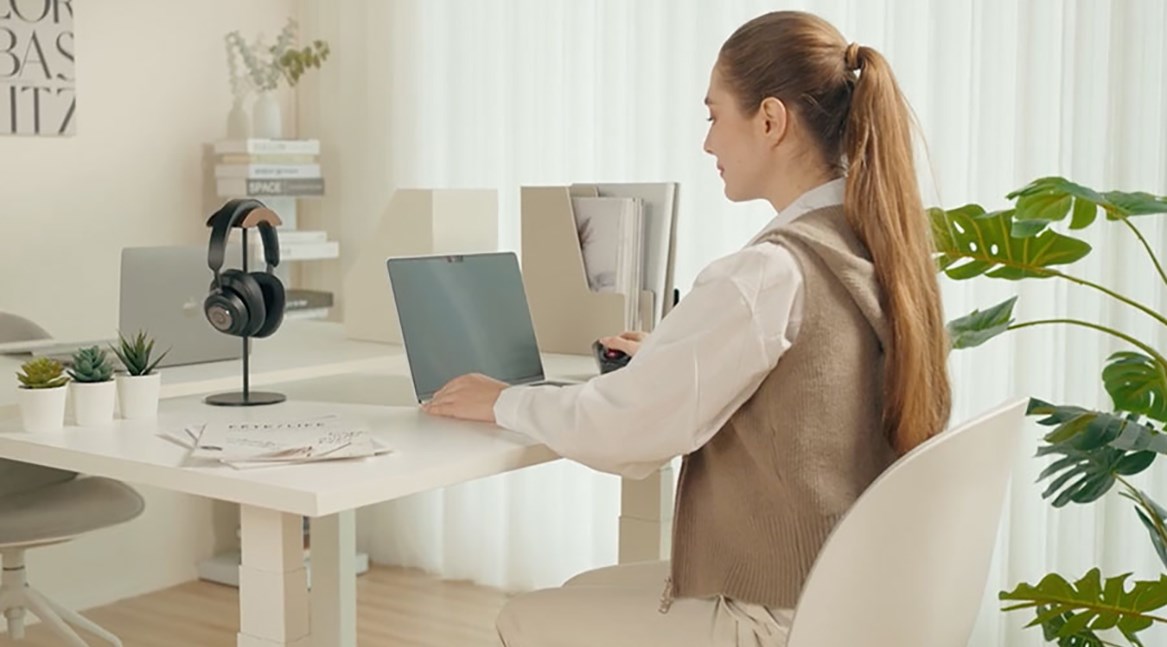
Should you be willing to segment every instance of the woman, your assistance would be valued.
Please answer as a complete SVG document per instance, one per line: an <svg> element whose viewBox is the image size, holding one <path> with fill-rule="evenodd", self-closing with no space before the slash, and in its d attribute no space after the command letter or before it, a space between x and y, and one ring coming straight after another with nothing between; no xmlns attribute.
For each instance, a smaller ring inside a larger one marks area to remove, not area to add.
<svg viewBox="0 0 1167 647"><path fill-rule="evenodd" d="M487 421L528 434L565 456L599 469L641 478L676 455L685 455L679 478L670 562L612 567L579 576L562 587L513 599L498 619L499 633L508 647L551 645L783 645L801 587L831 529L868 485L897 458L946 426L951 397L945 367L947 344L929 230L914 171L909 112L885 58L871 48L850 44L827 21L802 12L775 12L742 25L721 48L706 95L711 124L704 149L716 158L730 201L767 199L778 214L745 248L704 268L690 293L647 338L630 333L601 341L634 355L627 367L573 387L512 388L478 374L454 379L425 407L430 414Z"/></svg>

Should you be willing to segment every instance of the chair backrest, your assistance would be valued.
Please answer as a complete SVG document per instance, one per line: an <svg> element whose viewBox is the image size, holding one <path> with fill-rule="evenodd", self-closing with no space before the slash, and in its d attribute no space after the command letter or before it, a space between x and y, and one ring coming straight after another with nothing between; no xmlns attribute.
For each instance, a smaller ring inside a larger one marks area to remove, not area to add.
<svg viewBox="0 0 1167 647"><path fill-rule="evenodd" d="M50 334L43 328L31 321L23 317L9 313L0 312L0 344L17 342L32 341L51 338Z"/></svg>
<svg viewBox="0 0 1167 647"><path fill-rule="evenodd" d="M1026 402L1014 400L966 424L936 436L899 459L867 489L833 531L814 564L799 601L787 646L793 647L966 647L981 604L997 537L1006 492L1023 428Z"/></svg>
<svg viewBox="0 0 1167 647"><path fill-rule="evenodd" d="M77 473L6 459L0 459L0 496L24 492L70 480L76 477ZM31 341L52 338L45 329L25 318L14 314L0 312L0 343Z"/></svg>

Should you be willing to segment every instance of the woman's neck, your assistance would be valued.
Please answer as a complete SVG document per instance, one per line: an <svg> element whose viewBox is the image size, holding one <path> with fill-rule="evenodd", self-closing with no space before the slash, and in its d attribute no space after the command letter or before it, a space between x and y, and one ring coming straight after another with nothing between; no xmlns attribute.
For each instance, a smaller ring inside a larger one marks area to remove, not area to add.
<svg viewBox="0 0 1167 647"><path fill-rule="evenodd" d="M832 180L836 179L838 175L826 167L813 167L803 166L798 172L786 173L779 179L774 181L772 190L766 197L777 213L782 212L795 200L807 192Z"/></svg>

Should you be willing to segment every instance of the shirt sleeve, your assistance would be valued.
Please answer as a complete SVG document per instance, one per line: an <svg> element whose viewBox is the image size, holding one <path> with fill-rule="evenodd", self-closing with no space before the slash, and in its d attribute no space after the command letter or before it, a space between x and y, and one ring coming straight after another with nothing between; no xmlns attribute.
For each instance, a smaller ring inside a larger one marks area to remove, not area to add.
<svg viewBox="0 0 1167 647"><path fill-rule="evenodd" d="M698 277L691 292L665 317L625 368L596 377L583 384L567 386L520 386L504 389L493 409L498 425L528 435L563 456L598 470L643 479L673 457L700 449L757 389L795 339L801 319L803 276L791 252L776 244L759 244L713 262Z"/></svg>

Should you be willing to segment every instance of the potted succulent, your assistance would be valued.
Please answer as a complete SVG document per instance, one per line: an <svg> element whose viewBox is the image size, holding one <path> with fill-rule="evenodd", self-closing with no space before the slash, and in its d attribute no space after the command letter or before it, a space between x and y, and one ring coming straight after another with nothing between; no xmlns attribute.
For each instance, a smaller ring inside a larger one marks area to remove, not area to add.
<svg viewBox="0 0 1167 647"><path fill-rule="evenodd" d="M63 426L68 376L64 375L64 370L59 361L44 357L26 361L17 375L21 385L18 391L18 401L24 430L31 432L42 432L60 430Z"/></svg>
<svg viewBox="0 0 1167 647"><path fill-rule="evenodd" d="M127 419L144 418L152 418L157 416L161 376L153 370L169 351L165 351L151 362L155 342L140 330L132 339L127 339L119 333L120 346L111 348L124 366L125 372L116 376L118 398L122 417Z"/></svg>
<svg viewBox="0 0 1167 647"><path fill-rule="evenodd" d="M104 350L96 346L79 349L72 357L72 368L68 371L70 378L74 416L76 423L81 426L97 426L112 423L115 404L116 390L113 378L113 366Z"/></svg>

